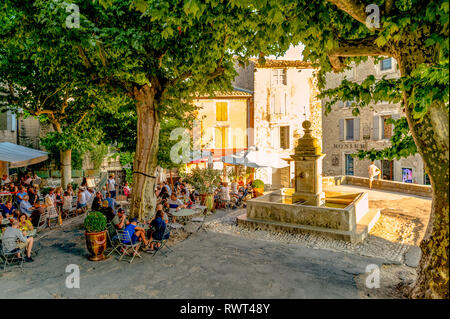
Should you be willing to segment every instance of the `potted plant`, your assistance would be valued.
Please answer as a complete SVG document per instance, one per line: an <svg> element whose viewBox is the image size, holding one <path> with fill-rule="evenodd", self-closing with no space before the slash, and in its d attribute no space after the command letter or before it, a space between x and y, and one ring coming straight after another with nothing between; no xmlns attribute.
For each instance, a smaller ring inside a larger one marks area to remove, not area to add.
<svg viewBox="0 0 450 319"><path fill-rule="evenodd" d="M255 179L252 183L251 185L252 187L254 197L262 196L264 191L264 183L263 181L259 179Z"/></svg>
<svg viewBox="0 0 450 319"><path fill-rule="evenodd" d="M84 223L86 242L87 248L90 254L89 260L94 261L99 261L105 258L103 254L106 248L107 242L106 226L107 222L106 217L102 213L97 211L93 211L86 216Z"/></svg>
<svg viewBox="0 0 450 319"><path fill-rule="evenodd" d="M200 196L202 205L207 204L209 210L213 209L211 204L215 203L211 198L213 199L213 194L215 189L220 185L221 179L222 171L214 169L208 168L201 169L199 168L193 168L191 172L187 174L183 180L195 188L198 192Z"/></svg>

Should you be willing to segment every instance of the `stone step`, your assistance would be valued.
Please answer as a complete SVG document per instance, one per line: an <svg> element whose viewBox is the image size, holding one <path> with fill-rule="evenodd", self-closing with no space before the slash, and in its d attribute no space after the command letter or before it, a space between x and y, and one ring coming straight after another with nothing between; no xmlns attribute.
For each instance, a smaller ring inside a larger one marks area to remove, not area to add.
<svg viewBox="0 0 450 319"><path fill-rule="evenodd" d="M378 208L369 208L369 210L360 220L357 224L356 227L356 234L358 241L359 242L364 240L367 236L370 231L376 223L378 220L380 216L380 209Z"/></svg>

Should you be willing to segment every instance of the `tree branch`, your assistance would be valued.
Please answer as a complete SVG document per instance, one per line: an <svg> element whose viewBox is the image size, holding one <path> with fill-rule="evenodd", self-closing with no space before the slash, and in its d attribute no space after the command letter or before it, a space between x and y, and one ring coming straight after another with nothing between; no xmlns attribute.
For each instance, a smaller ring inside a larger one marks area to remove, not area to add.
<svg viewBox="0 0 450 319"><path fill-rule="evenodd" d="M92 64L88 57L86 55L83 48L79 45L78 44L77 48L80 56L83 62L83 63L88 69L92 68Z"/></svg>
<svg viewBox="0 0 450 319"><path fill-rule="evenodd" d="M366 4L365 4L359 0L329 0L327 1L337 6L340 10L345 12L355 19L356 20L364 24L366 23L366 20L367 16L365 10Z"/></svg>
<svg viewBox="0 0 450 319"><path fill-rule="evenodd" d="M333 70L338 71L342 70L345 66L344 60L341 58L346 57L371 56L389 56L391 55L387 47L379 47L375 42L376 37L368 37L363 39L347 40L339 39L339 47L333 49L328 52L328 56L331 64L333 68Z"/></svg>

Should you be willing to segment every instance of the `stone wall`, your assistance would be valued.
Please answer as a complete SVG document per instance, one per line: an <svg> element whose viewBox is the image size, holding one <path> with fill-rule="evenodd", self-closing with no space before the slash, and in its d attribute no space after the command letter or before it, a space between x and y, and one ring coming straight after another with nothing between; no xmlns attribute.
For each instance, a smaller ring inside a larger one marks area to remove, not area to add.
<svg viewBox="0 0 450 319"><path fill-rule="evenodd" d="M372 186L373 189L379 189L409 194L432 198L432 191L431 186L425 185L421 185L410 183L405 183L393 181L385 180L380 180L374 179ZM368 178L353 176L327 176L322 178L322 182L324 186L329 185L352 185L365 187L369 188L369 180Z"/></svg>

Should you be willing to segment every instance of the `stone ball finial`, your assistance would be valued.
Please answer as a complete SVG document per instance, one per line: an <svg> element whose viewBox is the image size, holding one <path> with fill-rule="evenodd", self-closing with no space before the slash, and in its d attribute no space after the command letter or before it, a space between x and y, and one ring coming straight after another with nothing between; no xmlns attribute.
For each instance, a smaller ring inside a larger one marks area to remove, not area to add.
<svg viewBox="0 0 450 319"><path fill-rule="evenodd" d="M311 122L307 120L305 120L304 122L303 120L302 127L305 129L310 129L311 125Z"/></svg>

